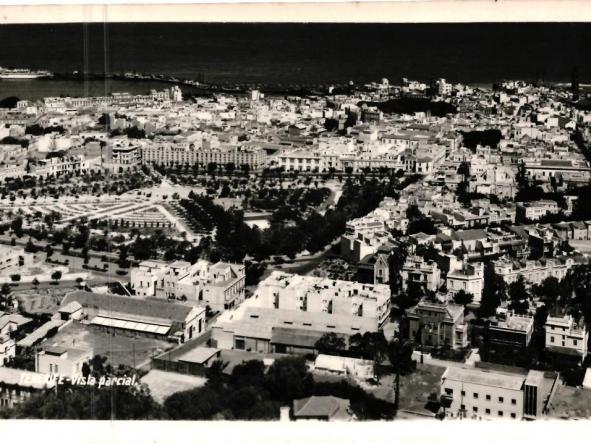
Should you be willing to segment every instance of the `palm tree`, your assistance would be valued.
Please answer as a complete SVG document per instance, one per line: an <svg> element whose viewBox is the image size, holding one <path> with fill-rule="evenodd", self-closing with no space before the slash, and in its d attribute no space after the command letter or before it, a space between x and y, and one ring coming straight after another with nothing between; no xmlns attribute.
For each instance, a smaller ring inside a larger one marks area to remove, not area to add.
<svg viewBox="0 0 591 443"><path fill-rule="evenodd" d="M416 363L412 360L413 348L411 342L401 339L394 339L388 344L387 353L388 358L393 367L396 376L395 379L395 401L394 405L395 411L395 416L397 413L399 408L400 386L400 377L401 373L409 373L416 367Z"/></svg>

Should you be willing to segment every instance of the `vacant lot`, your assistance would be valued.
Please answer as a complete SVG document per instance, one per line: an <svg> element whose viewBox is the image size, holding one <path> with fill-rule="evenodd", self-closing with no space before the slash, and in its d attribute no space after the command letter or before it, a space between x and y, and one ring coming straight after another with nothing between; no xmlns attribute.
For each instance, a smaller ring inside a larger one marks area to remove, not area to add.
<svg viewBox="0 0 591 443"><path fill-rule="evenodd" d="M425 408L427 404L429 395L433 393L439 394L441 377L446 368L426 364L422 365L417 365L417 369L414 373L400 377L400 410L422 415L433 415L430 411ZM389 375L381 378L380 383L381 387L377 387L374 395L394 402L394 375ZM385 389L389 390L389 395L385 396Z"/></svg>
<svg viewBox="0 0 591 443"><path fill-rule="evenodd" d="M111 333L93 326L83 324L75 322L64 328L55 336L49 339L44 345L55 345L59 346L93 350L93 354L107 357L110 364L115 365L139 366L151 357L171 348L173 344L165 341L143 337L137 337L116 332Z"/></svg>
<svg viewBox="0 0 591 443"><path fill-rule="evenodd" d="M181 374L153 369L141 379L141 382L147 384L154 399L161 403L168 397L174 393L184 391L203 386L207 380L206 378Z"/></svg>
<svg viewBox="0 0 591 443"><path fill-rule="evenodd" d="M549 408L548 415L553 418L572 419L587 419L591 417L591 391L585 389L572 387L564 385L559 385L550 403Z"/></svg>

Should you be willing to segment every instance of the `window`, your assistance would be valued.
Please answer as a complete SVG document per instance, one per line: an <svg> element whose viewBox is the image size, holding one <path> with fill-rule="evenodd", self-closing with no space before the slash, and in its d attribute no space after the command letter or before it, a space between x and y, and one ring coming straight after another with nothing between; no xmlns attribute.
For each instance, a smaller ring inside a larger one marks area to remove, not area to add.
<svg viewBox="0 0 591 443"><path fill-rule="evenodd" d="M447 388L446 387L445 392L448 395L453 395L453 389Z"/></svg>
<svg viewBox="0 0 591 443"><path fill-rule="evenodd" d="M512 405L516 405L516 399L512 399L511 402Z"/></svg>
<svg viewBox="0 0 591 443"><path fill-rule="evenodd" d="M478 407L474 406L472 409L474 413L475 411L477 414L478 410Z"/></svg>
<svg viewBox="0 0 591 443"><path fill-rule="evenodd" d="M486 400L491 400L491 396L490 395L486 395Z"/></svg>
<svg viewBox="0 0 591 443"><path fill-rule="evenodd" d="M461 391L461 396L465 396L466 394L466 392L465 391Z"/></svg>
<svg viewBox="0 0 591 443"><path fill-rule="evenodd" d="M498 411L498 416L501 417L503 416L503 411Z"/></svg>
<svg viewBox="0 0 591 443"><path fill-rule="evenodd" d="M551 344L552 343L554 343L554 337L550 337Z"/></svg>
<svg viewBox="0 0 591 443"><path fill-rule="evenodd" d="M498 397L499 402L502 403L504 402L504 398L502 397Z"/></svg>
<svg viewBox="0 0 591 443"><path fill-rule="evenodd" d="M515 413L511 413L511 418L515 419L516 418L516 414Z"/></svg>
<svg viewBox="0 0 591 443"><path fill-rule="evenodd" d="M573 340L573 345L577 346L575 345L577 345L577 340Z"/></svg>
<svg viewBox="0 0 591 443"><path fill-rule="evenodd" d="M478 393L473 393L473 397L474 399L478 399Z"/></svg>
<svg viewBox="0 0 591 443"><path fill-rule="evenodd" d="M245 343L244 339L236 339L235 344L236 349L244 350L245 348Z"/></svg>
<svg viewBox="0 0 591 443"><path fill-rule="evenodd" d="M488 409L485 409L485 413L488 414L490 414L490 409L486 408Z"/></svg>

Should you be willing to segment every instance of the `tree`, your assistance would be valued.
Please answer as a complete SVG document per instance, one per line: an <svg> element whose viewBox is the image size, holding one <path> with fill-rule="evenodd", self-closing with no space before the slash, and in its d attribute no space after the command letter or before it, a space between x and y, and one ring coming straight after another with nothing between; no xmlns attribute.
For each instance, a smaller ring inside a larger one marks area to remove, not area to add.
<svg viewBox="0 0 591 443"><path fill-rule="evenodd" d="M33 242L31 238L30 237L25 246L24 251L28 253L36 253L38 248L37 247Z"/></svg>
<svg viewBox="0 0 591 443"><path fill-rule="evenodd" d="M525 281L523 275L520 275L518 279L514 282L509 285L509 291L508 291L510 302L509 308L513 310L516 314L525 314L528 312L529 304L528 300L529 296L527 289L525 285Z"/></svg>
<svg viewBox="0 0 591 443"><path fill-rule="evenodd" d="M59 270L55 270L51 275L51 279L55 281L56 284L58 284L60 279L62 278L62 272Z"/></svg>
<svg viewBox="0 0 591 443"><path fill-rule="evenodd" d="M388 345L386 353L395 373L395 415L399 409L400 387L400 375L413 372L416 368L416 362L412 359L413 349L411 341L405 341L400 339L396 339L391 341Z"/></svg>
<svg viewBox="0 0 591 443"><path fill-rule="evenodd" d="M215 162L211 162L207 164L207 170L209 174L213 175L217 169L217 165Z"/></svg>
<svg viewBox="0 0 591 443"><path fill-rule="evenodd" d="M11 228L16 236L20 239L23 235L23 219L21 216L17 216L11 223Z"/></svg>
<svg viewBox="0 0 591 443"><path fill-rule="evenodd" d="M349 354L354 357L375 361L373 362L377 364L381 364L385 357L388 344L384 336L383 332L367 332L363 334L355 334L349 338Z"/></svg>
<svg viewBox="0 0 591 443"><path fill-rule="evenodd" d="M253 360L246 361L234 367L230 379L230 383L237 387L252 386L263 387L265 380L265 367L262 360L255 359Z"/></svg>
<svg viewBox="0 0 591 443"><path fill-rule="evenodd" d="M236 168L235 163L231 162L227 162L225 166L226 171L231 175L235 170Z"/></svg>
<svg viewBox="0 0 591 443"><path fill-rule="evenodd" d="M461 290L454 294L453 299L454 303L459 304L465 306L468 304L472 303L474 298L473 294L465 292L464 290Z"/></svg>
<svg viewBox="0 0 591 443"><path fill-rule="evenodd" d="M315 343L315 348L318 352L322 354L335 355L341 355L346 347L346 342L342 336L332 332L323 334Z"/></svg>
<svg viewBox="0 0 591 443"><path fill-rule="evenodd" d="M497 309L506 297L506 283L502 277L495 273L493 265L489 263L485 265L484 272L484 281L480 308L479 313L479 317L489 317L495 314Z"/></svg>
<svg viewBox="0 0 591 443"><path fill-rule="evenodd" d="M533 294L541 300L543 301L546 306L550 309L554 307L557 302L562 290L559 280L555 277L551 276L543 280L540 285L535 285L532 289Z"/></svg>
<svg viewBox="0 0 591 443"><path fill-rule="evenodd" d="M265 382L265 386L269 393L272 399L284 402L288 402L298 398L303 398L310 395L313 385L313 380L304 359L300 357L286 357L275 360L268 371Z"/></svg>

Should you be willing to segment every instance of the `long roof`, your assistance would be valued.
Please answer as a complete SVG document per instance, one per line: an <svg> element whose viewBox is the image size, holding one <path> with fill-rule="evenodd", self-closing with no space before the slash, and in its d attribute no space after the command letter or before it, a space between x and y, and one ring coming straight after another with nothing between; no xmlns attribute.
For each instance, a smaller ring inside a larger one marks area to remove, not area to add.
<svg viewBox="0 0 591 443"><path fill-rule="evenodd" d="M511 374L494 371L466 368L452 367L447 367L447 369L442 376L442 380L447 379L465 383L475 384L513 390L521 390L526 378L526 376L518 374Z"/></svg>
<svg viewBox="0 0 591 443"><path fill-rule="evenodd" d="M175 322L184 322L191 311L193 306L156 298L143 298L93 293L84 291L76 291L66 295L61 305L66 305L74 301L76 301L85 307L91 307L100 310L102 316L110 314L125 314L150 318L161 319L165 319Z"/></svg>

